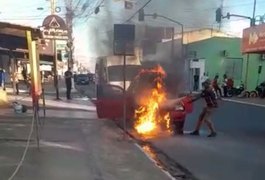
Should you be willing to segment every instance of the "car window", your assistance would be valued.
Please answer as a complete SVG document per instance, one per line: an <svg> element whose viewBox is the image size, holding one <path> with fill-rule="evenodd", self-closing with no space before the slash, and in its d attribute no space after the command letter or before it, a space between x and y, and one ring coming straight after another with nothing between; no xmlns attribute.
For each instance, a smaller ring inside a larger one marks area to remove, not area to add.
<svg viewBox="0 0 265 180"><path fill-rule="evenodd" d="M108 75L109 81L123 81L123 65L118 65L116 66L109 66L108 69ZM130 65L126 66L126 81L132 81L139 72L141 68L141 66L139 65Z"/></svg>
<svg viewBox="0 0 265 180"><path fill-rule="evenodd" d="M96 87L98 88L98 96L102 98L109 98L113 99L118 98L122 98L123 96L123 89L117 86L109 85L103 85L105 86L100 86Z"/></svg>

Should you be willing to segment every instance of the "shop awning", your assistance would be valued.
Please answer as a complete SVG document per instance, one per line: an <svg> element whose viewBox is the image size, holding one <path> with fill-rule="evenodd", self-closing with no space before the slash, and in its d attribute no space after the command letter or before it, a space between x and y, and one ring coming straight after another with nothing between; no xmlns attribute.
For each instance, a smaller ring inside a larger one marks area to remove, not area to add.
<svg viewBox="0 0 265 180"><path fill-rule="evenodd" d="M33 36L37 37L39 34L39 29L26 26L18 25L4 22L0 22L0 54L9 54L11 49L13 54L13 55L18 58L24 58L26 53L27 57L28 57L28 49L26 36L26 32L27 30L32 32ZM47 54L40 52L40 59L42 60L53 61L53 55Z"/></svg>

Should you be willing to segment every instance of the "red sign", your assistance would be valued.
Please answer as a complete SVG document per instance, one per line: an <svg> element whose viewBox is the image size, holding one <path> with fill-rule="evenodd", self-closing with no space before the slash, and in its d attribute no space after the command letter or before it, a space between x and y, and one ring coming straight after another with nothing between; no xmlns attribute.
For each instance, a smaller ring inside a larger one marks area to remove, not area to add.
<svg viewBox="0 0 265 180"><path fill-rule="evenodd" d="M261 25L251 27L243 30L242 48L243 49L241 49L243 53L264 53L265 51L265 24L261 24Z"/></svg>

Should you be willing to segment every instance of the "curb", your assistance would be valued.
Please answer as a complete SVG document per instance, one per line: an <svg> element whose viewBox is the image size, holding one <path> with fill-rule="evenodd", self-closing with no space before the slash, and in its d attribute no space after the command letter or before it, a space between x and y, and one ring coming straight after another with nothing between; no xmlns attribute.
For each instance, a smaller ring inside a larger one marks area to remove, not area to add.
<svg viewBox="0 0 265 180"><path fill-rule="evenodd" d="M164 152L158 148L151 142L147 140L139 139L141 138L137 137L132 133L128 130L124 130L122 126L117 122L114 122L118 128L126 134L128 135L128 137L134 140L136 145L147 157L148 158L169 177L172 177L177 180L178 179L194 180L198 180L199 179L192 174L189 170L177 162L172 158L169 156ZM147 147L151 148L151 153L155 153L157 157L153 158L149 156L143 149L144 146L149 146Z"/></svg>
<svg viewBox="0 0 265 180"><path fill-rule="evenodd" d="M229 99L223 99L223 101L231 102L241 104L254 106L259 107L265 108L265 105L254 103L241 101L237 100Z"/></svg>

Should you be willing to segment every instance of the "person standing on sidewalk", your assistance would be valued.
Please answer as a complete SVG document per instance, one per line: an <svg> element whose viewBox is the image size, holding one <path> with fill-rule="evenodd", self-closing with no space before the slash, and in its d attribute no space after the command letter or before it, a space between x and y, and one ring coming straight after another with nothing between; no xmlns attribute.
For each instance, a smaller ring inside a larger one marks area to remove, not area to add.
<svg viewBox="0 0 265 180"><path fill-rule="evenodd" d="M71 68L67 68L69 69L64 73L65 78L66 90L66 95L68 100L72 99L71 98L72 81L72 75Z"/></svg>
<svg viewBox="0 0 265 180"><path fill-rule="evenodd" d="M216 93L217 97L222 97L222 92L220 87L219 86L218 81L219 77L220 76L216 75L212 83L213 88Z"/></svg>
<svg viewBox="0 0 265 180"><path fill-rule="evenodd" d="M14 73L13 84L15 84L15 87L16 95L19 95L19 79L18 75L19 77L18 72L16 72Z"/></svg>
<svg viewBox="0 0 265 180"><path fill-rule="evenodd" d="M227 95L228 91L228 86L227 81L228 83L228 78L226 74L224 74L223 77L223 87L224 97L225 97L229 96Z"/></svg>
<svg viewBox="0 0 265 180"><path fill-rule="evenodd" d="M203 83L209 79L209 77L208 76L204 71L203 75L200 80L202 82L200 82L203 87Z"/></svg>
<svg viewBox="0 0 265 180"><path fill-rule="evenodd" d="M4 92L6 89L6 85L5 87L6 79L6 74L5 69L3 69L2 74L2 85Z"/></svg>
<svg viewBox="0 0 265 180"><path fill-rule="evenodd" d="M0 68L0 87L2 87L3 81L3 70L4 69Z"/></svg>
<svg viewBox="0 0 265 180"><path fill-rule="evenodd" d="M211 120L211 117L214 111L218 106L216 99L215 94L212 87L211 88L211 83L208 81L207 81L203 84L204 88L202 94L206 102L206 107L204 107L199 117L199 120L198 120L194 131L189 134L194 135L199 135L199 132L202 124L205 123L208 127L210 131L210 135L209 133L208 137L215 137L217 134L213 124ZM198 97L193 100L194 101L200 98L201 97Z"/></svg>
<svg viewBox="0 0 265 180"><path fill-rule="evenodd" d="M194 91L198 91L199 87L199 76L200 75L196 74L194 76Z"/></svg>

